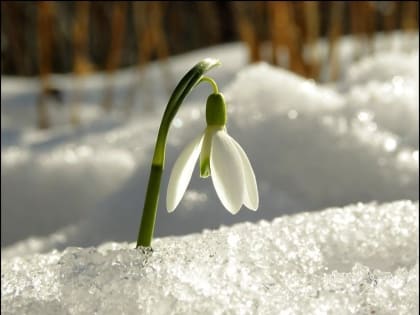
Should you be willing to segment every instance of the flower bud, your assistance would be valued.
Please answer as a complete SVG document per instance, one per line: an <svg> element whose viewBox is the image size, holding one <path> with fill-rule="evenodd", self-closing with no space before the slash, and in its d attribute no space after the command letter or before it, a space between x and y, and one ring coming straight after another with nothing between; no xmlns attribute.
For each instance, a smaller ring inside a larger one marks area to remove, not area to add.
<svg viewBox="0 0 420 315"><path fill-rule="evenodd" d="M219 93L214 93L209 96L207 100L206 107L206 117L207 125L210 126L212 125L223 126L225 125L227 120L226 105L225 100L223 94Z"/></svg>

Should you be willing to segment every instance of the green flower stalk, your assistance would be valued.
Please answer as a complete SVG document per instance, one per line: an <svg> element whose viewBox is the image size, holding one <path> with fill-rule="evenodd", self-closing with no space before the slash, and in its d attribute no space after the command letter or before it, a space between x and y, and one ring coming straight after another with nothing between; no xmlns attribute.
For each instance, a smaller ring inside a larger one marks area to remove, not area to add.
<svg viewBox="0 0 420 315"><path fill-rule="evenodd" d="M148 184L140 227L137 240L137 247L141 246L150 247L153 235L157 209L159 198L160 185L165 161L165 153L166 141L170 125L183 101L190 91L202 80L205 73L216 66L220 65L220 61L215 59L207 58L196 64L182 79L176 87L171 96L165 110L159 130L155 148L149 180ZM217 90L217 85L214 84Z"/></svg>
<svg viewBox="0 0 420 315"><path fill-rule="evenodd" d="M227 120L225 101L214 80L203 75L208 71L221 63L217 60L208 58L195 65L182 79L176 87L170 98L162 119L157 138L145 200L144 207L137 240L137 247L150 247L152 240L159 198L159 193L165 158L166 141L170 125L184 99L191 90L201 82L207 82L211 84L213 92L207 99L206 112L207 127L204 132L185 148L175 163L169 181L166 204L168 212L173 212L181 200L190 181L194 166L200 155L200 176L204 178L211 176L217 194L225 208L233 214L237 213L243 204L252 210L256 210L258 206L258 191L255 176L250 163L245 153L238 143L227 134L225 125Z"/></svg>

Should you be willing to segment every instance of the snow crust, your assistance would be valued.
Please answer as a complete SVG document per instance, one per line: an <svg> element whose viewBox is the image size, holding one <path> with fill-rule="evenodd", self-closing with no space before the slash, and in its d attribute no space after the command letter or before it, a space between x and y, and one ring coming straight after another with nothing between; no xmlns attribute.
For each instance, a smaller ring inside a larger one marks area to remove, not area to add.
<svg viewBox="0 0 420 315"><path fill-rule="evenodd" d="M119 243L106 243L98 247L82 248L68 248L64 251L18 257L2 261L2 314L245 314L416 314L418 310L418 203L399 201L385 204L358 204L311 213L305 213L277 218L270 222L244 223L180 237L168 237L155 240L152 252L133 249L135 244Z"/></svg>

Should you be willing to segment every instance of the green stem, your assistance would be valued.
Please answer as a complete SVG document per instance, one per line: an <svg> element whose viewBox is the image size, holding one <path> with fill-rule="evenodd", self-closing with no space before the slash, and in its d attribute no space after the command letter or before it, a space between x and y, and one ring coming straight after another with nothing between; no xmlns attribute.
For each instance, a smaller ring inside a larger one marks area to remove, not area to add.
<svg viewBox="0 0 420 315"><path fill-rule="evenodd" d="M151 171L147 188L142 217L138 234L137 243L136 247L142 246L145 247L150 247L153 236L155 221L159 198L159 194L161 179L164 167L166 142L167 137L171 123L183 101L190 91L202 81L210 82L214 91L218 92L217 84L211 78L203 77L203 74L216 66L220 65L219 61L215 59L207 58L196 64L181 80L176 87L171 96L165 110L159 130L154 152Z"/></svg>
<svg viewBox="0 0 420 315"><path fill-rule="evenodd" d="M156 165L152 164L149 180L148 186L145 198L144 208L137 241L137 247L142 246L150 246L153 235L155 219L156 219L156 211L159 199L159 194L161 179L163 171L163 165Z"/></svg>
<svg viewBox="0 0 420 315"><path fill-rule="evenodd" d="M205 76L200 79L199 83L206 81L210 83L212 87L213 91L214 94L218 94L219 92L218 87L215 81L209 77Z"/></svg>

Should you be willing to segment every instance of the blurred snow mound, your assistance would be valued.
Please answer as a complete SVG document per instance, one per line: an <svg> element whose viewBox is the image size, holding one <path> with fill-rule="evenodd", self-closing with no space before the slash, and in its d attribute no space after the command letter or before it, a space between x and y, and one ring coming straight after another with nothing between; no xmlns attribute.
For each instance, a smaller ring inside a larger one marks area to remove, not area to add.
<svg viewBox="0 0 420 315"><path fill-rule="evenodd" d="M2 175L2 210L1 214L2 242L6 244L20 240L23 232L27 235L38 235L41 231L45 234L53 232L65 225L77 222L86 215L87 209L94 208L98 202L115 191L134 170L137 162L129 151L116 148L96 149L91 146L83 145L68 145L44 152L36 152L27 148L12 147L3 150L1 167Z"/></svg>
<svg viewBox="0 0 420 315"><path fill-rule="evenodd" d="M351 84L364 84L372 80L383 81L391 80L395 76L418 78L419 58L419 52L418 47L414 51L408 52L397 51L383 52L378 52L370 56L365 57L358 62L351 65L347 73L346 81Z"/></svg>
<svg viewBox="0 0 420 315"><path fill-rule="evenodd" d="M62 252L54 251L48 254L2 259L2 278L1 285L2 313L8 314L153 314L302 314L330 313L335 314L415 314L418 310L418 204L406 200L382 204L358 204L312 213L305 213L277 218L271 222L245 223L181 237L169 237L155 240L153 253L134 249L134 244L120 243L104 243L98 248L68 248Z"/></svg>
<svg viewBox="0 0 420 315"><path fill-rule="evenodd" d="M208 54L221 58L225 65L212 73L228 100L228 131L245 149L253 165L258 182L261 203L259 212L251 212L244 209L234 217L223 209L210 182L202 179L195 173L183 200L175 213L168 215L162 201L158 211L156 236L185 234L245 221L269 220L282 215L359 202L379 201L384 202L403 199L418 200L418 60L418 41L411 36L407 43L391 52L379 52L343 69L349 69L348 80L330 88L284 70L262 63L246 66L246 47L242 45L225 45L172 58L168 63L177 79L193 64ZM144 198L154 144L167 94L163 87L161 65L155 62L147 72L151 90L141 88L134 99L143 105L149 101L148 92L156 94L154 110L147 110L141 106L127 118L117 111L106 117L98 116L76 129L59 127L43 132L20 128L21 122L33 109L28 99L34 99L37 85L34 79L26 82L13 81L2 95L2 142L2 247L23 239L15 247L45 252L53 248L63 249L67 246L93 246L108 240L122 241L135 239ZM168 138L167 162L161 189L162 199L166 193L168 175L179 153L193 137L205 128L204 105L209 86L201 86L188 97L175 119ZM98 110L106 77L102 74L84 78L87 97L81 101L92 115ZM122 105L127 91L138 74L133 68L115 74L115 102ZM63 90L67 100L74 86L74 76L55 75L54 80ZM26 92L19 96L17 87L21 84ZM347 84L345 92L338 88ZM2 84L8 81L2 77Z"/></svg>
<svg viewBox="0 0 420 315"><path fill-rule="evenodd" d="M382 82L375 81L371 81L364 85L357 85L351 88L346 95L349 108L354 114L364 121L371 120L383 128L395 133L405 145L411 146L418 149L419 145L418 127L419 125L419 89L418 82L410 78L399 76L394 76L391 80Z"/></svg>
<svg viewBox="0 0 420 315"><path fill-rule="evenodd" d="M175 214L168 214L162 201L158 210L156 236L187 234L238 222L271 219L285 214L345 205L350 203L376 201L383 202L403 199L418 200L418 147L413 146L401 136L414 128L412 121L410 128L398 130L405 122L392 123L392 119L380 107L389 94L376 94L378 102L351 102L344 95L288 72L265 64L246 66L225 90L229 111L228 132L243 146L254 168L260 191L260 211L252 212L242 209L237 216L231 216L221 205L210 182L201 179L195 172L185 196ZM118 149L133 162L126 168L118 158L92 172L77 176L80 186L51 185L39 184L39 189L50 187L43 196L53 193L65 205L48 204L50 198L43 198L45 211L68 211L68 207L78 205L72 201L78 188L86 191L86 200L79 205L82 220L77 228L79 233L57 232L65 236L60 244L40 239L42 251L69 246L93 246L108 240L121 241L135 239L140 212L143 205L152 152L160 117L156 116L133 116L130 123L114 125L73 140L76 153L78 147L91 148L97 158L106 160L107 152ZM167 163L161 189L162 197L166 194L168 175L180 151L197 134L205 128L203 104L191 103L180 109L168 138ZM64 156L60 165L64 170L42 169L52 177L38 175L32 166L26 168L25 176L21 173L20 191L32 196L34 181L53 179L62 172L72 172ZM408 108L413 111L412 86L404 81L399 83L405 96L400 98L401 107L395 104L393 118L409 117ZM61 147L66 147L62 145L56 147L44 147L46 159ZM22 217L28 208L22 206L11 207ZM23 204L11 194L6 194L11 203ZM107 184L113 184L114 191L104 190ZM36 220L42 218L34 216L33 226L37 227ZM24 179L34 175L33 182ZM42 142L35 147L42 151ZM394 101L398 101L396 86ZM360 94L366 95L368 90L361 90ZM102 192L102 200L95 199ZM93 180L100 184L92 187ZM2 162L2 167L12 167ZM29 246L17 244L25 249ZM394 133L391 127L399 132Z"/></svg>
<svg viewBox="0 0 420 315"><path fill-rule="evenodd" d="M332 89L320 86L314 80L307 80L289 71L263 63L260 63L248 66L239 72L234 81L228 87L226 93L230 100L236 105L235 110L251 110L267 114L287 112L292 109L298 111L312 111L316 112L337 109L344 105L344 99ZM243 103L248 104L243 109Z"/></svg>
<svg viewBox="0 0 420 315"><path fill-rule="evenodd" d="M264 64L251 66L241 71L236 79L226 90L227 97L230 101L229 107L231 111L229 127L233 136L237 138L255 164L257 179L266 180L275 191L286 191L288 195L301 202L306 210L346 204L358 201L369 201L373 200L388 201L407 198L414 200L418 200L418 151L404 143L400 137L374 119L369 111L371 107L379 113L388 110L367 102L363 104L367 114L353 109L346 98L329 88L323 87L283 70ZM416 111L413 106L415 100L409 99L413 95L412 90L404 85L403 90L409 89L402 101L408 103L412 114ZM407 115L404 108L395 104L394 120ZM410 133L416 127L412 123ZM388 98L383 93L381 99ZM407 122L398 122L399 126Z"/></svg>

